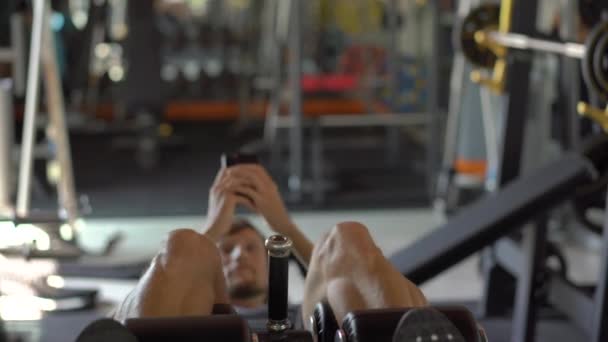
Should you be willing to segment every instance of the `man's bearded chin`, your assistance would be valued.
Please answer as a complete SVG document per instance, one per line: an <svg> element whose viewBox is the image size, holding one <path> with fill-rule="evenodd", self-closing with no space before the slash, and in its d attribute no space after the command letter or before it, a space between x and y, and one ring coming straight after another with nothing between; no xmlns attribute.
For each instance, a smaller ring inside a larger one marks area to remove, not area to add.
<svg viewBox="0 0 608 342"><path fill-rule="evenodd" d="M230 286L228 290L230 298L237 299L249 299L257 297L265 293L267 291L260 287L250 283L249 284L241 284L233 286Z"/></svg>

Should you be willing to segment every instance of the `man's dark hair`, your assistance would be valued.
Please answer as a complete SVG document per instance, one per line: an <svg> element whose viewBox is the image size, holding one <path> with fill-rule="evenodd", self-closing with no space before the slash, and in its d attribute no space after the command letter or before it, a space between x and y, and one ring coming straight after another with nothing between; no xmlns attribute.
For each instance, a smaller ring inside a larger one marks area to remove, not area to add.
<svg viewBox="0 0 608 342"><path fill-rule="evenodd" d="M259 229L249 221L243 218L236 218L233 222L230 229L227 234L228 235L233 235L238 233L246 229L250 229L254 231L260 238L262 242L262 244L265 244L265 237Z"/></svg>

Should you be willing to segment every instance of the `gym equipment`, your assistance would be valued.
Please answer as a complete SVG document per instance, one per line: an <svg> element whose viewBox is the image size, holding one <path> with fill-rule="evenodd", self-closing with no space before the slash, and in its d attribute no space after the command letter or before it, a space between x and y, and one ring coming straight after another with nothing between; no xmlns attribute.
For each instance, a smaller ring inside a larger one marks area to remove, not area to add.
<svg viewBox="0 0 608 342"><path fill-rule="evenodd" d="M11 7L18 7L10 2L6 5L10 11L8 27L10 32L10 41L9 45L0 47L0 63L6 63L11 65L13 85L13 91L16 96L21 97L25 94L26 73L25 56L26 56L25 17L21 11L16 10Z"/></svg>
<svg viewBox="0 0 608 342"><path fill-rule="evenodd" d="M529 175L516 180L500 190L463 209L443 226L415 243L409 248L396 252L390 259L407 278L418 284L425 282L438 274L498 240L521 228L526 223L538 215L568 200L579 186L592 183L596 173L588 160L576 155L569 155Z"/></svg>
<svg viewBox="0 0 608 342"><path fill-rule="evenodd" d="M587 86L606 100L608 96L608 72L605 62L608 51L608 22L604 21L597 24L584 45L576 43L555 41L536 38L521 34L510 33L507 28L495 32L499 25L501 9L500 5L486 4L472 10L462 23L458 32L459 44L464 54L473 64L485 68L495 68L495 78L491 80L484 78L478 71L471 74L472 80L486 85L492 89L502 93L505 81L503 60L508 55L508 49L528 51L536 51L556 54L571 58L580 59ZM588 109L578 111L588 116L594 115Z"/></svg>
<svg viewBox="0 0 608 342"><path fill-rule="evenodd" d="M602 235L603 231L603 223L593 221L589 216L591 210L604 210L606 202L606 190L608 187L608 156L605 149L608 138L606 135L602 134L591 138L585 142L581 148L581 153L589 158L595 166L596 164L600 175L599 178L592 183L578 188L572 201L574 209L577 219L585 225L589 229L597 234Z"/></svg>
<svg viewBox="0 0 608 342"><path fill-rule="evenodd" d="M604 230L599 282L594 289L585 291L571 283L548 265L551 246L547 243L548 209L571 199L578 189L595 183L604 174L600 163L593 163L603 156L595 151L584 157L578 153L565 156L543 168L524 176L519 176L523 149L522 141L526 120L531 59L518 56L515 48L508 52L506 47L496 44L492 48L496 49L493 78L472 77L496 92L502 92L506 86L508 93L505 128L497 180L500 189L461 211L445 227L450 229L436 231L421 240L410 250L403 249L394 256L396 262L405 275L424 281L461 259L463 252L484 249L482 269L484 273L484 291L480 306L480 314L485 317L505 316L512 312L512 341L534 341L537 315L544 300L582 329L591 341L604 341L607 337L606 324L607 314L606 297L608 241ZM538 1L508 1L501 1L500 20L496 23L500 34L534 34ZM472 227L481 222L488 225L478 230ZM591 86L592 91L597 93L603 90ZM498 214L496 222L489 215ZM596 117L605 115L598 109ZM528 228L518 233L527 222ZM429 249L434 257L427 258Z"/></svg>
<svg viewBox="0 0 608 342"><path fill-rule="evenodd" d="M331 307L327 301L321 301L323 302L317 303L313 311L313 315L309 319L309 321L313 336L319 342L333 342L336 333L339 329L338 323Z"/></svg>
<svg viewBox="0 0 608 342"><path fill-rule="evenodd" d="M110 341L121 342L137 342L138 340L127 328L115 320L109 319L100 319L87 326L79 335L76 340L76 342L106 342Z"/></svg>
<svg viewBox="0 0 608 342"><path fill-rule="evenodd" d="M384 309L357 311L349 313L342 322L342 328L336 335L336 341L343 342L357 342L376 341L380 342L399 341L431 341L446 342L451 341L486 342L485 333L476 323L470 312L466 308L456 307L438 307L436 308L392 309ZM404 337L397 335L402 331L414 333L416 335ZM399 328L402 323L406 324L403 330Z"/></svg>
<svg viewBox="0 0 608 342"><path fill-rule="evenodd" d="M40 0L33 1L32 36L30 49L26 99L17 194L17 203L6 216L18 230L33 226L36 230L46 234L44 238L49 241L47 248L41 248L31 241L24 241L25 249L21 245L1 250L2 254L22 256L26 258L52 258L59 261L59 272L66 271L69 275L89 276L114 275L125 270L132 272L126 275L122 274L123 278L138 278L148 263L139 260L131 264L103 261L78 247L78 229L82 227L79 204L76 196L65 113L64 98L54 48L52 32L48 29L50 11L49 2ZM48 126L46 131L48 139L53 146L60 177L57 185L59 209L57 213L33 213L30 207L32 172L39 100L39 91L41 79L44 83L47 106L49 114ZM111 252L119 238L115 236L107 246L106 255Z"/></svg>
<svg viewBox="0 0 608 342"><path fill-rule="evenodd" d="M507 56L507 48L518 50L537 51L556 54L581 60L583 75L587 87L603 102L608 101L608 66L606 62L608 58L608 21L599 22L589 35L585 44L562 42L534 38L527 35L493 31L498 27L501 10L500 5L486 4L471 11L461 25L458 35L461 48L471 63L486 68L497 67L497 61ZM604 200L602 191L607 182L602 179L593 185L578 190L574 205L577 216L586 226L597 232L601 230L601 225L592 222L587 218L585 213L589 207L603 207ZM581 115L589 117L600 125L608 133L608 117L607 112L581 102L578 106L577 110ZM487 85L495 91L502 87L501 83L505 80L505 76L499 76L490 82L484 81L479 72L473 72L471 78Z"/></svg>
<svg viewBox="0 0 608 342"><path fill-rule="evenodd" d="M288 299L288 263L293 243L287 237L279 235L273 235L266 240L265 245L268 251L269 267L269 279L268 314L269 318L267 326L268 331L278 333L284 332L291 327L291 323L287 317Z"/></svg>
<svg viewBox="0 0 608 342"><path fill-rule="evenodd" d="M12 208L13 180L13 146L14 142L13 133L13 114L12 89L10 80L0 80L0 217L10 215Z"/></svg>
<svg viewBox="0 0 608 342"><path fill-rule="evenodd" d="M318 342L392 341L394 333L404 315L417 310L409 308L375 309L354 311L348 314L342 321L342 329L339 329L334 315L327 301L316 304L310 323L313 335ZM467 342L486 342L484 330L478 325L470 312L464 307L446 307L428 308L435 313L439 313L441 317L426 317L425 327L428 333L440 333L443 325L446 317L458 332L453 335L462 334Z"/></svg>

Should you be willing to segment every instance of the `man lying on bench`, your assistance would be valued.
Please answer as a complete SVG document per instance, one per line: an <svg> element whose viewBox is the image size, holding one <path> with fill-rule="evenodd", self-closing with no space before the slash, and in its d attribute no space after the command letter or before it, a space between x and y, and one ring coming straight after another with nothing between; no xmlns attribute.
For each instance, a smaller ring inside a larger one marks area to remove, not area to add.
<svg viewBox="0 0 608 342"><path fill-rule="evenodd" d="M414 308L427 306L427 301L420 289L401 275L383 255L364 225L354 222L339 223L328 232L314 246L293 222L287 212L274 182L262 166L255 164L241 164L220 169L211 188L207 220L203 230L179 229L172 231L161 249L134 289L119 306L114 315L115 319L122 322L130 318L156 317L197 316L211 315L214 304L231 304L238 313L246 316L260 310L265 310L268 292L268 274L267 257L263 236L248 222L235 219L235 207L241 205L263 216L272 230L291 239L296 256L308 267L300 318L296 318L298 309L291 308L291 320L297 327L311 329L309 321L317 303L327 302L339 324L350 311L389 308ZM456 333L448 339L440 338L432 341L460 341ZM409 324L410 329L415 329L417 324ZM410 334L403 329L402 334Z"/></svg>

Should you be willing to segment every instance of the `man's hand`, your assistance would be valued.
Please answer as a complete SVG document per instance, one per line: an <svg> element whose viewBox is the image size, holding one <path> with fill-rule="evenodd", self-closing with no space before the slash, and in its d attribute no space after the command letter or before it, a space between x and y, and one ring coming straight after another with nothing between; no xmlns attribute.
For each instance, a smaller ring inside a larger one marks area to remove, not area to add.
<svg viewBox="0 0 608 342"><path fill-rule="evenodd" d="M218 173L209 193L209 203L205 228L205 235L212 239L213 241L217 241L228 232L233 222L236 205L240 204L250 209L255 211L254 205L250 198L243 195L247 189L251 189L253 185L248 179L231 172L232 169L222 168Z"/></svg>
<svg viewBox="0 0 608 342"><path fill-rule="evenodd" d="M236 177L248 180L253 186L241 189L243 195L251 199L254 205L255 211L264 217L271 229L276 232L283 235L290 236L297 228L292 221L280 195L277 186L267 172L262 166L254 164L241 164L229 168L228 173Z"/></svg>

